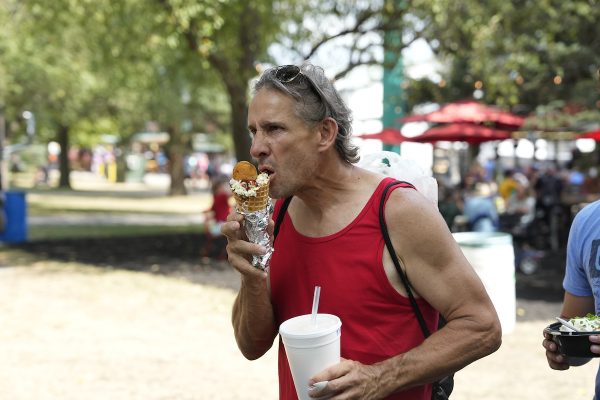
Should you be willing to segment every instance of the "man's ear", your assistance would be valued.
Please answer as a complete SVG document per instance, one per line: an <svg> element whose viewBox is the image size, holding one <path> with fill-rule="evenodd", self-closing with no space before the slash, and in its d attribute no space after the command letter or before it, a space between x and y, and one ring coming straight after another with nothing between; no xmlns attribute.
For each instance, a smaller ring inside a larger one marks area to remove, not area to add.
<svg viewBox="0 0 600 400"><path fill-rule="evenodd" d="M336 121L333 118L329 117L321 121L319 128L320 139L319 142L319 147L324 150L329 148L334 145L337 137L338 131L338 126Z"/></svg>

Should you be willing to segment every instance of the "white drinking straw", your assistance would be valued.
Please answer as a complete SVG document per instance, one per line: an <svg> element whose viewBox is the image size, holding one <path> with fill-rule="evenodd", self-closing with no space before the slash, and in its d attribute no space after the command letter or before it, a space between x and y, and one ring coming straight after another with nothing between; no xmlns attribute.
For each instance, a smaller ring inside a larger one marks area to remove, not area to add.
<svg viewBox="0 0 600 400"><path fill-rule="evenodd" d="M318 309L319 300L321 287L319 286L315 286L314 293L312 309L311 323L316 324L317 313Z"/></svg>

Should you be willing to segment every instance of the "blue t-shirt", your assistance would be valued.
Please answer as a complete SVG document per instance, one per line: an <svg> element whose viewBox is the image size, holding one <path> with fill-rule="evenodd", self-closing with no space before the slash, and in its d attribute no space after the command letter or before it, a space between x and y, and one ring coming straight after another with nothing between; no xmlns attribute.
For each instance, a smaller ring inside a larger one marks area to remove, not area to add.
<svg viewBox="0 0 600 400"><path fill-rule="evenodd" d="M464 209L464 213L467 217L470 225L470 230L478 232L495 232L498 224L498 213L493 198L488 196L470 196L465 199Z"/></svg>
<svg viewBox="0 0 600 400"><path fill-rule="evenodd" d="M600 199L582 209L575 217L570 230L567 248L567 260L566 271L563 286L566 291L577 296L594 296L595 313L600 316ZM600 369L596 377L595 393L595 399L600 399Z"/></svg>

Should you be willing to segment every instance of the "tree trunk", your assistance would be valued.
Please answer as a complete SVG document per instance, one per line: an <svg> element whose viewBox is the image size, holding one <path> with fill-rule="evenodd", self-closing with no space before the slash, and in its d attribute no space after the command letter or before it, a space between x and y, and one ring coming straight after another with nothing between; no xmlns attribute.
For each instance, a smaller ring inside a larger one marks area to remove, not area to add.
<svg viewBox="0 0 600 400"><path fill-rule="evenodd" d="M184 155L186 144L186 138L179 128L171 125L168 129L170 136L168 148L169 169L171 181L170 185L169 196L187 195L187 190L185 186Z"/></svg>
<svg viewBox="0 0 600 400"><path fill-rule="evenodd" d="M261 40L257 29L253 29L254 24L261 23L255 8L257 6L252 2L246 2L243 11L240 16L238 38L241 53L238 57L231 59L214 53L209 56L209 61L213 67L220 75L228 93L231 112L231 131L233 139L236 159L241 160L251 161L252 157L250 155L251 139L248 133L247 122L248 102L247 98L248 82L257 73L254 65L258 51L257 47Z"/></svg>
<svg viewBox="0 0 600 400"><path fill-rule="evenodd" d="M60 125L58 126L57 141L60 146L61 150L59 156L59 169L60 173L59 186L61 188L71 188L70 181L70 175L69 152L69 126Z"/></svg>
<svg viewBox="0 0 600 400"><path fill-rule="evenodd" d="M247 119L248 105L246 99L246 90L247 82L237 82L237 84L231 84L227 85L229 95L231 111L231 126L235 149L235 156L238 161L244 160L251 161L250 151L251 141L247 126Z"/></svg>

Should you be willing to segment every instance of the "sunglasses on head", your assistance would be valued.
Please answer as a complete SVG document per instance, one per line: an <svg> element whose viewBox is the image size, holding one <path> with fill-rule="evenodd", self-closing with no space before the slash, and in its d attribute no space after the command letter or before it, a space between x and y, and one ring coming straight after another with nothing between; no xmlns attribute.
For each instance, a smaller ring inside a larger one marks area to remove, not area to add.
<svg viewBox="0 0 600 400"><path fill-rule="evenodd" d="M301 70L301 68L295 65L284 65L276 67L274 75L277 80L282 83L287 83L291 82L301 75L305 76L304 75Z"/></svg>
<svg viewBox="0 0 600 400"><path fill-rule="evenodd" d="M311 87L325 105L329 105L324 94L320 88L315 84L309 76L302 72L301 67L294 65L281 65L283 66L276 67L274 75L275 77L280 83L285 84L289 83L293 81L300 76L304 77L306 81L308 81Z"/></svg>

